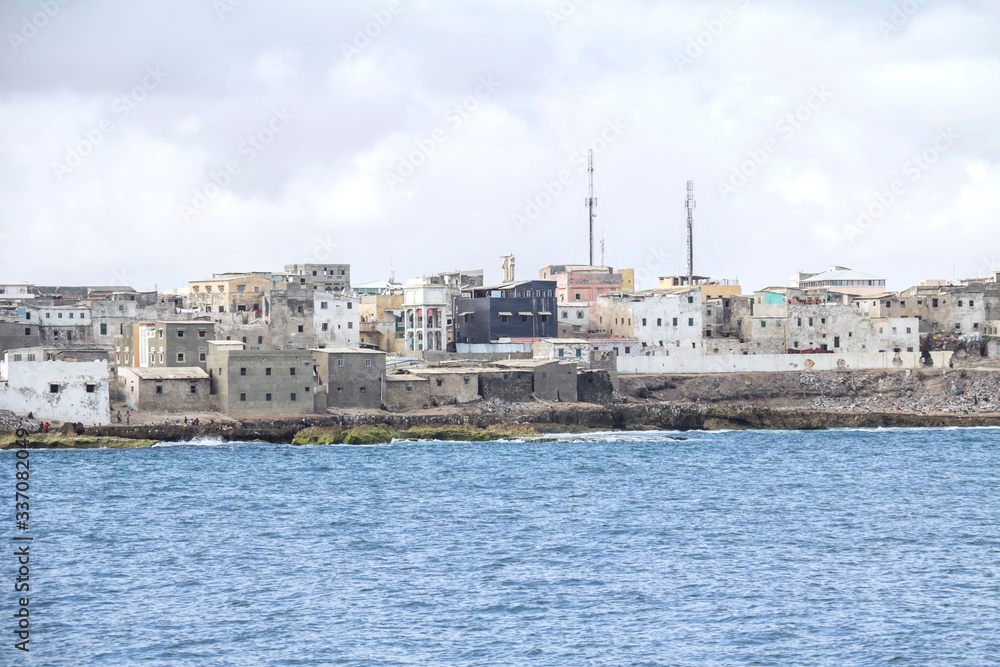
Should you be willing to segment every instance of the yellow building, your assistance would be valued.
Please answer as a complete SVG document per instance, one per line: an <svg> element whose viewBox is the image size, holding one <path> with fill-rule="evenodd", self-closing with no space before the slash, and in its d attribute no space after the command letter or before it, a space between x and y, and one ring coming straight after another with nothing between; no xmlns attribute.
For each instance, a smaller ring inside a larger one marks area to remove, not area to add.
<svg viewBox="0 0 1000 667"><path fill-rule="evenodd" d="M658 278L658 289L662 289L686 286L690 284L701 289L702 302L716 298L728 298L742 294L741 287L736 280L714 280L708 277L696 276L668 276Z"/></svg>

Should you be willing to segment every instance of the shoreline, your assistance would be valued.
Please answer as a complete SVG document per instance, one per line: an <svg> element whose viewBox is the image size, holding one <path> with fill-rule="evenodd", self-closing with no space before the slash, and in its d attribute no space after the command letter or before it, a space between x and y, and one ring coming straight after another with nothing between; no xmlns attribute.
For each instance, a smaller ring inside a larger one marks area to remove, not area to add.
<svg viewBox="0 0 1000 667"><path fill-rule="evenodd" d="M279 419L258 419L195 427L163 424L85 427L82 433L33 433L28 436L29 447L39 449L60 448L71 449L148 447L159 442L186 442L199 439L305 445L314 444L380 444L398 440L497 441L549 435L611 431L826 430L830 429L879 428L1000 427L1000 413L955 414L951 413L861 412L765 407L750 404L718 405L663 403L643 403L606 406L583 404L544 406L520 412L489 414L469 411L430 415L412 414L359 413ZM14 432L0 433L0 449L13 448Z"/></svg>

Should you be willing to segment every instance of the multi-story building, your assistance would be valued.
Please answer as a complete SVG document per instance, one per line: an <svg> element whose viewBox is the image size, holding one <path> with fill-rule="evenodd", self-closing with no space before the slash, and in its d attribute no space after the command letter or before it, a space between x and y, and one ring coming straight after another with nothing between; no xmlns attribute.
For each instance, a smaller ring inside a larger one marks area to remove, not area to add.
<svg viewBox="0 0 1000 667"><path fill-rule="evenodd" d="M325 407L325 398L313 398L320 385L312 352L308 350L244 350L242 343L222 341L210 341L207 363L211 384L211 394L217 408L226 414L295 415L315 413L315 402L322 401Z"/></svg>
<svg viewBox="0 0 1000 667"><path fill-rule="evenodd" d="M354 349L318 349L312 351L319 379L326 392L326 408L352 408L379 409L382 404L382 396L386 367L386 354L382 351Z"/></svg>
<svg viewBox="0 0 1000 667"><path fill-rule="evenodd" d="M360 345L365 348L379 350L399 355L404 351L405 333L404 319L405 311L403 303L404 297L402 290L377 294L363 294L360 298L359 311L361 316Z"/></svg>
<svg viewBox="0 0 1000 667"><path fill-rule="evenodd" d="M321 291L329 293L345 293L351 291L350 264L289 264L284 267L287 280L316 291Z"/></svg>
<svg viewBox="0 0 1000 667"><path fill-rule="evenodd" d="M488 287L479 287L463 292L463 296L456 299L454 307L454 339L456 343L477 344L496 342L502 339L525 339L530 340L556 337L558 333L555 292L556 280L534 280L517 282Z"/></svg>
<svg viewBox="0 0 1000 667"><path fill-rule="evenodd" d="M190 281L187 302L188 308L201 313L211 313L216 314L244 312L252 313L261 311L265 296L272 288L274 284L270 272L235 272L214 274L212 279Z"/></svg>
<svg viewBox="0 0 1000 667"><path fill-rule="evenodd" d="M406 352L427 350L444 351L447 341L445 312L447 292L447 287L442 284L434 284L424 279L415 279L408 282L404 288L404 348Z"/></svg>
<svg viewBox="0 0 1000 667"><path fill-rule="evenodd" d="M210 341L215 340L215 323L207 319L197 320L180 320L149 322L135 322L122 327L123 334L115 337L115 362L117 367L160 368L187 367L197 366L205 370Z"/></svg>
<svg viewBox="0 0 1000 667"><path fill-rule="evenodd" d="M360 348L360 300L356 297L343 294L313 291L313 329L316 339L316 347L347 348Z"/></svg>
<svg viewBox="0 0 1000 667"><path fill-rule="evenodd" d="M826 271L818 273L799 271L791 276L791 287L804 290L822 288L831 292L851 295L855 296L876 294L885 292L886 283L885 279L853 270L845 267L833 266Z"/></svg>
<svg viewBox="0 0 1000 667"><path fill-rule="evenodd" d="M683 354L700 353L702 337L704 312L698 287L679 287L629 294L600 296L597 301L598 323L602 335L628 339L636 339L641 347L658 354Z"/></svg>
<svg viewBox="0 0 1000 667"><path fill-rule="evenodd" d="M565 325L572 335L583 335L597 330L596 311L593 306L598 296L605 294L620 293L626 290L626 277L630 286L634 286L634 272L628 270L617 272L607 266L575 265L551 265L540 269L539 276L544 280L555 280L556 284L555 293L559 310L560 323ZM588 316L584 322L580 322L579 317L580 313L584 313Z"/></svg>
<svg viewBox="0 0 1000 667"><path fill-rule="evenodd" d="M669 289L690 286L698 287L701 291L701 300L705 302L711 299L727 299L741 294L741 287L738 281L727 279L713 279L709 277L697 276L667 276L658 278L658 289Z"/></svg>

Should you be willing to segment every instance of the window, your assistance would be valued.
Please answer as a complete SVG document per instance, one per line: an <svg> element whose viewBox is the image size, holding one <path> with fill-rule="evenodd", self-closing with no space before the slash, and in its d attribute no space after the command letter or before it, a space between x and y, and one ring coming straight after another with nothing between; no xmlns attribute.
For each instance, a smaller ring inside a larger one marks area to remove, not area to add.
<svg viewBox="0 0 1000 667"><path fill-rule="evenodd" d="M353 306L352 302L348 301L347 304L347 309L352 309L353 307Z"/></svg>
<svg viewBox="0 0 1000 667"><path fill-rule="evenodd" d="M178 353L177 356L177 361L180 362L184 362L184 353Z"/></svg>
<svg viewBox="0 0 1000 667"><path fill-rule="evenodd" d="M372 364L372 360L370 359L366 359L365 361L365 365L366 367L370 367Z"/></svg>
<svg viewBox="0 0 1000 667"><path fill-rule="evenodd" d="M694 320L693 318L689 318L688 320L688 324L689 326L693 326L694 324Z"/></svg>
<svg viewBox="0 0 1000 667"><path fill-rule="evenodd" d="M470 379L468 377L464 377L463 380L464 385L468 385L470 383Z"/></svg>
<svg viewBox="0 0 1000 667"><path fill-rule="evenodd" d="M50 318L51 313L47 312L46 311L45 316L46 318Z"/></svg>
<svg viewBox="0 0 1000 667"><path fill-rule="evenodd" d="M939 305L938 300L939 299L935 298L933 299L932 300L932 307L936 308Z"/></svg>
<svg viewBox="0 0 1000 667"><path fill-rule="evenodd" d="M577 357L581 357L582 355L582 351L581 349L577 349L576 351L576 355Z"/></svg>
<svg viewBox="0 0 1000 667"><path fill-rule="evenodd" d="M657 318L656 323L657 326L661 326L662 324L662 318Z"/></svg>
<svg viewBox="0 0 1000 667"><path fill-rule="evenodd" d="M524 315L522 315L521 318L521 322L523 323L527 323L528 321L528 316Z"/></svg>
<svg viewBox="0 0 1000 667"><path fill-rule="evenodd" d="M766 321L761 320L761 326L762 328L766 328Z"/></svg>
<svg viewBox="0 0 1000 667"><path fill-rule="evenodd" d="M646 318L642 318L642 326L646 326Z"/></svg>
<svg viewBox="0 0 1000 667"><path fill-rule="evenodd" d="M25 336L30 336L31 334L31 328L25 328L25 331L24 329Z"/></svg>
<svg viewBox="0 0 1000 667"><path fill-rule="evenodd" d="M694 298L692 296L688 296L687 299L689 304L693 303L694 302Z"/></svg>
<svg viewBox="0 0 1000 667"><path fill-rule="evenodd" d="M342 358L338 358L337 361L337 366L340 367L344 366L344 359Z"/></svg>
<svg viewBox="0 0 1000 667"><path fill-rule="evenodd" d="M406 387L406 391L409 392L413 391L412 390L412 386L408 385Z"/></svg>
<svg viewBox="0 0 1000 667"><path fill-rule="evenodd" d="M363 386L359 388L359 392L361 393L365 393L367 392L367 388Z"/></svg>
<svg viewBox="0 0 1000 667"><path fill-rule="evenodd" d="M911 327L907 327L906 329L906 333L909 334L911 333Z"/></svg>
<svg viewBox="0 0 1000 667"><path fill-rule="evenodd" d="M161 385L156 385L155 389L155 393L158 394L162 394L163 392L163 386Z"/></svg>
<svg viewBox="0 0 1000 667"><path fill-rule="evenodd" d="M289 369L291 377L292 376L296 375L296 369L293 367L292 367Z"/></svg>
<svg viewBox="0 0 1000 667"><path fill-rule="evenodd" d="M62 314L61 312L57 314L57 318L61 319L63 316L63 312Z"/></svg>
<svg viewBox="0 0 1000 667"><path fill-rule="evenodd" d="M59 385L54 383L50 384L49 391L49 392L54 394L59 393Z"/></svg>
<svg viewBox="0 0 1000 667"><path fill-rule="evenodd" d="M240 396L240 400L241 402L245 402L247 400L246 397L247 396L246 393L241 393Z"/></svg>
<svg viewBox="0 0 1000 667"><path fill-rule="evenodd" d="M348 322L347 324L347 328L349 329L353 329L353 322Z"/></svg>
<svg viewBox="0 0 1000 667"><path fill-rule="evenodd" d="M971 300L969 302L969 308L974 307L974 302L975 301Z"/></svg>
<svg viewBox="0 0 1000 667"><path fill-rule="evenodd" d="M564 355L564 350L560 349L559 351L558 349L558 355L559 357L563 357Z"/></svg>
<svg viewBox="0 0 1000 667"><path fill-rule="evenodd" d="M436 387L437 385L439 387L443 385L443 380L441 379L436 379Z"/></svg>
<svg viewBox="0 0 1000 667"><path fill-rule="evenodd" d="M298 325L297 329L298 333L303 333L304 331L304 326L302 325Z"/></svg>
<svg viewBox="0 0 1000 667"><path fill-rule="evenodd" d="M245 368L241 368L240 371L240 375L242 376L246 376L247 374L247 369Z"/></svg>
<svg viewBox="0 0 1000 667"><path fill-rule="evenodd" d="M269 367L267 368L265 368L265 374L266 376L270 376L271 374L271 370L273 370Z"/></svg>
<svg viewBox="0 0 1000 667"><path fill-rule="evenodd" d="M265 401L271 402L270 401L272 400L272 396L270 393L266 393L265 396Z"/></svg>
<svg viewBox="0 0 1000 667"><path fill-rule="evenodd" d="M199 337L204 339L207 335L207 330L205 329L199 329Z"/></svg>
<svg viewBox="0 0 1000 667"><path fill-rule="evenodd" d="M245 291L245 285L237 285L237 293L244 293Z"/></svg>
<svg viewBox="0 0 1000 667"><path fill-rule="evenodd" d="M263 340L263 336L258 336L258 345L262 344Z"/></svg>
<svg viewBox="0 0 1000 667"><path fill-rule="evenodd" d="M328 309L328 303L324 301L320 305L321 309Z"/></svg>
<svg viewBox="0 0 1000 667"><path fill-rule="evenodd" d="M324 331L328 331L328 323L325 322L321 324L321 330Z"/></svg>
<svg viewBox="0 0 1000 667"><path fill-rule="evenodd" d="M580 301L581 299L581 295L580 293L576 293L575 296L575 301Z"/></svg>
<svg viewBox="0 0 1000 667"><path fill-rule="evenodd" d="M178 329L176 333L177 333L177 337L180 338L184 337L184 330L182 329Z"/></svg>
<svg viewBox="0 0 1000 667"><path fill-rule="evenodd" d="M962 307L963 305L963 300L958 300L958 307Z"/></svg>
<svg viewBox="0 0 1000 667"><path fill-rule="evenodd" d="M630 354L630 348L631 347L627 346L625 348L625 354Z"/></svg>
<svg viewBox="0 0 1000 667"><path fill-rule="evenodd" d="M202 362L206 361L206 354L204 353L200 353L199 356L199 361L203 361Z"/></svg>
<svg viewBox="0 0 1000 667"><path fill-rule="evenodd" d="M583 319L583 311L578 311L580 310L576 311L576 315L577 319Z"/></svg>

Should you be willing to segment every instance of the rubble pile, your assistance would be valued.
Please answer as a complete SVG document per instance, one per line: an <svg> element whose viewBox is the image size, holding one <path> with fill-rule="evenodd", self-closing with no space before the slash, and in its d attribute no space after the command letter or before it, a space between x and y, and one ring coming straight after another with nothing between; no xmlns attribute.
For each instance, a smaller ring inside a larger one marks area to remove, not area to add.
<svg viewBox="0 0 1000 667"><path fill-rule="evenodd" d="M32 432L37 430L41 427L38 422L33 421L20 417L13 412L8 410L0 410L0 432L6 432L13 431L17 429L24 429Z"/></svg>
<svg viewBox="0 0 1000 667"><path fill-rule="evenodd" d="M479 412L486 414L519 412L523 412L528 409L526 405L504 401L500 399L489 399L478 403L475 407Z"/></svg>
<svg viewBox="0 0 1000 667"><path fill-rule="evenodd" d="M880 379L865 395L851 396L821 396L810 401L806 407L825 410L868 412L904 412L921 414L942 413L970 414L975 413L1000 413L1000 373L973 373L948 373L935 385L922 385L901 374Z"/></svg>

